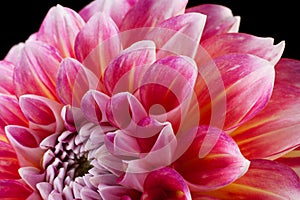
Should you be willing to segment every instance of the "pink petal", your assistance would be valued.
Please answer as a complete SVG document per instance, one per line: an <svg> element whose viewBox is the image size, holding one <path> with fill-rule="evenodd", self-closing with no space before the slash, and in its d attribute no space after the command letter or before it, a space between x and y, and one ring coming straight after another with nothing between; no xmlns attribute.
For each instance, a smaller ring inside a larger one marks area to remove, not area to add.
<svg viewBox="0 0 300 200"><path fill-rule="evenodd" d="M215 35L206 40L201 43L201 45L209 54L213 58L223 55L231 53L247 53L252 54L265 59L269 61L275 65L279 60L283 52L285 45L284 41L279 43L280 44L274 45L274 38L266 38L258 37L251 35L243 33L226 33L228 34ZM200 62L204 62L200 56Z"/></svg>
<svg viewBox="0 0 300 200"><path fill-rule="evenodd" d="M223 187L231 183L241 177L247 170L249 166L249 161L244 158L235 142L224 132L216 128L202 126L192 130L191 134L196 131L195 137L192 143L184 153L173 165L176 171L178 171L188 183L192 191L206 191Z"/></svg>
<svg viewBox="0 0 300 200"><path fill-rule="evenodd" d="M14 73L14 82L17 96L20 96L24 94L34 94L47 97L56 100L56 92L55 90L56 86L55 84L56 76L61 58L58 54L56 50L44 43L35 41L29 41L25 43L20 51L19 60L16 61Z"/></svg>
<svg viewBox="0 0 300 200"><path fill-rule="evenodd" d="M78 12L86 22L87 21L94 15L98 12L102 12L110 16L118 26L119 26L125 15L135 4L138 0L115 0L107 1L99 0L95 0L90 3Z"/></svg>
<svg viewBox="0 0 300 200"><path fill-rule="evenodd" d="M118 55L121 49L121 44L119 36L119 32L118 28L114 22L110 17L103 13L97 13L92 17L82 29L79 33L76 39L75 44L75 48L76 58L99 77L102 76L106 67L113 58Z"/></svg>
<svg viewBox="0 0 300 200"><path fill-rule="evenodd" d="M277 159L275 160L277 161L287 165L293 169L298 175L300 178L300 147L297 147L299 148L293 150Z"/></svg>
<svg viewBox="0 0 300 200"><path fill-rule="evenodd" d="M152 41L148 41L144 40L146 41L141 41L134 44L125 50L108 65L105 71L104 78L104 84L109 94L114 94L127 91L133 93L137 88L143 73L147 68L151 64L156 60L156 52L155 45Z"/></svg>
<svg viewBox="0 0 300 200"><path fill-rule="evenodd" d="M147 177L144 184L144 191L141 200L151 200L161 199L184 200L192 200L191 195L189 189L184 180L178 172L171 168L165 167L166 168L159 169L155 171L150 172Z"/></svg>
<svg viewBox="0 0 300 200"><path fill-rule="evenodd" d="M116 200L140 200L140 193L130 188L128 188L121 186L115 185L117 186L103 186L98 188L98 190L100 194L103 199Z"/></svg>
<svg viewBox="0 0 300 200"><path fill-rule="evenodd" d="M41 160L44 152L39 146L39 144L34 134L30 129L20 126L13 125L9 125L5 128L7 136L7 137L14 148L15 150L21 167L26 166L33 166L39 168L41 167Z"/></svg>
<svg viewBox="0 0 300 200"><path fill-rule="evenodd" d="M83 125L87 123L87 121L85 118L85 117L79 107L72 107L74 106L67 104L69 105L66 105L62 108L61 115L63 119L64 123L66 129L72 132L75 132L80 129Z"/></svg>
<svg viewBox="0 0 300 200"><path fill-rule="evenodd" d="M274 68L272 64L265 60L256 56L245 54L228 54L217 58L199 68L200 75L195 87L199 102L201 116L200 123L214 125L218 124L218 127L227 131L231 131L236 127L254 117L258 112L262 110L269 100L272 92L274 81ZM218 122L224 120L224 125Z"/></svg>
<svg viewBox="0 0 300 200"><path fill-rule="evenodd" d="M185 14L179 15L166 20L162 22L155 28L151 32L147 34L146 38L154 41L158 49L158 57L161 58L167 55L183 55L188 56L193 58L197 49L203 30L205 24L206 16L199 13L187 13Z"/></svg>
<svg viewBox="0 0 300 200"><path fill-rule="evenodd" d="M300 73L299 69L300 65L300 61L289 59L281 59L275 68L276 76L274 90L270 101L265 109L254 118L236 130L232 135L238 144L241 150L246 157L250 159L259 158L269 158L273 159L277 158L291 150L300 144L300 136L298 130L300 127L300 114L299 110L300 102L300 83L299 79Z"/></svg>
<svg viewBox="0 0 300 200"><path fill-rule="evenodd" d="M300 182L299 178L295 173L295 172L288 167L280 163L272 161L264 160L253 160L247 173L236 181L228 186L216 191L209 192L208 195L214 197L224 200L230 200L234 197L237 197L241 199L270 199L274 200L287 199L298 199L300 196ZM202 196L196 193L193 195L193 199L203 199L196 196Z"/></svg>
<svg viewBox="0 0 300 200"><path fill-rule="evenodd" d="M120 30L122 31L143 27L153 27L164 20L183 13L185 8L187 4L187 0L182 0L178 1L172 0L164 0L160 1L152 0L146 0L144 1L139 1L134 5L132 9L128 11L128 12L124 18L120 26Z"/></svg>
<svg viewBox="0 0 300 200"><path fill-rule="evenodd" d="M21 199L26 199L32 192L32 191L23 181L19 180L0 180L0 199Z"/></svg>
<svg viewBox="0 0 300 200"><path fill-rule="evenodd" d="M107 95L101 92L94 90L89 90L83 97L81 103L81 109L86 118L90 121L97 124L99 123L103 123L107 122L106 111L106 107L110 99Z"/></svg>
<svg viewBox="0 0 300 200"><path fill-rule="evenodd" d="M93 73L84 67L81 63L76 60L72 58L65 58L61 63L58 73L57 84L57 93L61 101L65 104L69 104L78 107L84 94L90 89L96 89L98 82L98 80Z"/></svg>
<svg viewBox="0 0 300 200"><path fill-rule="evenodd" d="M22 95L19 100L19 104L25 116L29 122L29 127L33 130L40 131L41 135L39 135L39 141L43 140L47 136L56 132L60 132L64 130L64 125L62 119L60 115L61 113L62 105L54 101L44 97L33 95Z"/></svg>
<svg viewBox="0 0 300 200"><path fill-rule="evenodd" d="M74 57L75 55L74 50L74 46L75 38L80 30L85 24L84 20L74 11L69 8L61 6L62 5L57 5L57 6L50 8L36 36L38 41L40 40L56 48L59 52L62 57Z"/></svg>
<svg viewBox="0 0 300 200"><path fill-rule="evenodd" d="M45 178L45 174L40 171L39 169L32 167L23 167L19 169L19 171L20 175L25 182L34 190L38 189L36 187L36 186L38 183L43 182Z"/></svg>
<svg viewBox="0 0 300 200"><path fill-rule="evenodd" d="M16 179L20 178L18 173L19 165L15 152L11 145L5 142L1 141L0 142L0 161L1 159L0 168L0 179Z"/></svg>
<svg viewBox="0 0 300 200"><path fill-rule="evenodd" d="M213 4L204 4L190 8L186 9L186 13L191 12L198 12L207 15L207 20L201 40L202 41L212 36L221 34L229 32L237 32L238 30L240 19L239 17L234 17L231 10L225 6Z"/></svg>
<svg viewBox="0 0 300 200"><path fill-rule="evenodd" d="M13 81L13 74L14 66L12 63L2 60L4 61L0 61L0 72L1 70L0 79L0 93L5 94L11 94L13 95L15 93Z"/></svg>
<svg viewBox="0 0 300 200"><path fill-rule="evenodd" d="M0 135L3 134L4 134L4 127L7 125L16 125L27 126L28 124L27 120L21 110L19 106L19 104L17 98L13 95L0 94L0 111L1 109L0 116Z"/></svg>

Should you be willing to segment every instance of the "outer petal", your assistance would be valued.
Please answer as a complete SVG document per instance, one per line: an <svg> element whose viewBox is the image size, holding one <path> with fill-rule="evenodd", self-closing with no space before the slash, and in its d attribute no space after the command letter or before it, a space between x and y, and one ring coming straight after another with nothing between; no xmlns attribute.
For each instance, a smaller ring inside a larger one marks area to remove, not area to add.
<svg viewBox="0 0 300 200"><path fill-rule="evenodd" d="M29 41L24 44L19 52L19 60L15 61L14 80L15 87L17 96L24 94L34 94L47 97L56 100L56 92L55 90L56 86L55 84L56 76L61 58L55 49L51 47L44 43L35 41Z"/></svg>
<svg viewBox="0 0 300 200"><path fill-rule="evenodd" d="M274 68L272 64L265 60L256 56L245 54L228 54L212 60L215 62L209 62L199 68L200 75L195 88L198 97L200 108L201 118L200 124L215 124L217 120L225 119L224 126L221 124L217 125L223 130L230 131L255 116L258 112L262 110L267 103L271 95L274 82ZM218 84L224 84L224 91L215 90ZM211 119L212 114L216 114L217 118ZM218 108L223 106L227 106L225 110ZM225 112L227 116L223 116ZM213 96L216 92L217 94Z"/></svg>
<svg viewBox="0 0 300 200"><path fill-rule="evenodd" d="M177 173L174 169L166 167L166 168L159 169L155 171L150 172L147 177L144 184L144 189L143 194L141 198L141 200L154 200L161 199L184 200L192 200L191 195L189 189L184 180L179 173Z"/></svg>
<svg viewBox="0 0 300 200"><path fill-rule="evenodd" d="M94 1L93 1L89 4L79 11L79 13L85 21L87 21L94 15L98 12L102 12L110 16L118 26L119 26L126 13L133 7L138 0L112 0L108 1L100 0L96 0Z"/></svg>
<svg viewBox="0 0 300 200"><path fill-rule="evenodd" d="M239 197L239 199L270 199L274 200L291 199L295 200L300 198L300 181L298 177L293 170L283 164L272 161L262 160L253 160L247 173L239 179L233 183L228 186L216 191L208 192L209 196L215 197L222 200L230 200L234 197ZM200 194L193 194L193 199L202 199Z"/></svg>
<svg viewBox="0 0 300 200"><path fill-rule="evenodd" d="M50 8L36 36L37 39L49 44L59 50L60 54L64 57L75 57L74 50L74 44L75 38L78 33L85 23L83 19L74 11L68 8L57 5L57 6Z"/></svg>
<svg viewBox="0 0 300 200"><path fill-rule="evenodd" d="M84 67L81 63L74 59L70 58L65 58L61 63L58 74L57 81L57 87L56 89L60 99L64 104L68 104L76 106L80 106L80 103L83 96L89 89L96 89L98 84L98 80L93 73Z"/></svg>
<svg viewBox="0 0 300 200"><path fill-rule="evenodd" d="M300 147L298 147L298 148L284 155L277 159L275 160L277 161L285 164L292 168L298 175L300 178Z"/></svg>
<svg viewBox="0 0 300 200"><path fill-rule="evenodd" d="M207 15L207 21L201 40L202 41L214 35L222 34L228 32L237 32L239 27L240 18L238 17L234 17L231 10L228 8L221 5L211 4L204 4L190 8L187 9L186 12L198 12Z"/></svg>
<svg viewBox="0 0 300 200"><path fill-rule="evenodd" d="M225 34L217 35L213 36L206 40L201 43L201 45L209 54L213 58L223 55L231 53L247 53L252 54L265 59L269 61L275 65L279 60L283 52L285 45L284 41L276 45L273 44L274 40L273 38L266 38L258 37L251 35L243 33L227 33ZM199 55L199 61L203 63L203 59Z"/></svg>
<svg viewBox="0 0 300 200"><path fill-rule="evenodd" d="M300 61L289 59L281 59L275 68L276 72L276 77L274 89L271 99L266 108L250 121L246 123L235 131L231 136L235 139L244 155L248 158L252 159L257 158L270 158L274 159L296 147L300 144L300 135L298 131L300 127L300 113L299 109L300 103L300 83L299 79L300 73Z"/></svg>
<svg viewBox="0 0 300 200"><path fill-rule="evenodd" d="M138 88L138 84L140 84L141 78L144 72L150 64L152 64L156 59L156 50L155 45L152 41L148 41L144 40L146 41L141 41L134 44L130 47L126 49L117 57L110 63L105 71L104 78L104 83L105 87L109 94L114 94L127 91L132 93Z"/></svg>
<svg viewBox="0 0 300 200"><path fill-rule="evenodd" d="M15 96L11 95L0 94L0 111L1 109L0 116L0 135L3 134L4 134L4 129L6 125L10 125L12 124L16 125L27 126L28 124L27 120L21 110L19 106L17 98Z"/></svg>
<svg viewBox="0 0 300 200"><path fill-rule="evenodd" d="M194 140L187 150L173 165L176 171L178 171L188 183L192 191L206 191L220 188L231 183L242 176L247 170L249 166L249 161L244 158L235 142L224 132L216 128L203 126L198 128L195 130L191 130L191 134L196 133ZM209 149L208 153L205 152Z"/></svg>
<svg viewBox="0 0 300 200"><path fill-rule="evenodd" d="M14 150L10 144L6 143L7 142L0 141L0 161L1 159L0 168L0 180L7 179L16 179L20 178L18 172L19 166L17 158Z"/></svg>
<svg viewBox="0 0 300 200"><path fill-rule="evenodd" d="M178 1L172 0L164 0L160 1L152 0L145 0L143 1L138 1L132 9L127 13L122 22L120 28L121 31L123 31L136 28L145 27L153 27L157 24L169 18L183 13L185 8L187 4L187 0L182 0Z"/></svg>
<svg viewBox="0 0 300 200"><path fill-rule="evenodd" d="M0 199L26 199L32 192L32 191L23 181L19 180L0 180Z"/></svg>
<svg viewBox="0 0 300 200"><path fill-rule="evenodd" d="M121 44L119 36L119 32L118 28L112 19L107 15L103 13L97 13L90 19L80 32L77 37L75 43L75 48L76 58L92 71L99 77L103 75L105 69L108 64L114 57L118 55L121 49Z"/></svg>
<svg viewBox="0 0 300 200"><path fill-rule="evenodd" d="M14 66L12 63L2 60L4 61L0 61L0 72L1 70L0 77L0 93L5 94L13 94L15 93L14 89L13 78L13 74Z"/></svg>

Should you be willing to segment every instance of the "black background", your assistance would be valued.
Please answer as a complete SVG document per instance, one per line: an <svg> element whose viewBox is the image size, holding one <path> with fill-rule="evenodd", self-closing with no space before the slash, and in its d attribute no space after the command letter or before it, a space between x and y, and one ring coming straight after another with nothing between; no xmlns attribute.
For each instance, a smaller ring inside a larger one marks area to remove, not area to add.
<svg viewBox="0 0 300 200"><path fill-rule="evenodd" d="M220 4L229 7L235 16L241 16L240 32L244 32L263 37L271 37L275 39L275 44L276 44L283 40L286 42L286 46L283 56L300 60L299 45L300 47L300 32L299 28L300 22L300 11L296 1L289 0L283 1L274 1L262 0L258 1L234 0L210 0L205 1L199 0L190 0L188 6L189 7L199 4L210 3ZM60 4L63 6L69 7L76 11L78 11L84 6L88 4L92 0L29 0L23 1L21 0L16 3L15 1L1 1L0 6L0 60L4 58L8 51L13 45L26 40L30 34L36 32L50 7Z"/></svg>

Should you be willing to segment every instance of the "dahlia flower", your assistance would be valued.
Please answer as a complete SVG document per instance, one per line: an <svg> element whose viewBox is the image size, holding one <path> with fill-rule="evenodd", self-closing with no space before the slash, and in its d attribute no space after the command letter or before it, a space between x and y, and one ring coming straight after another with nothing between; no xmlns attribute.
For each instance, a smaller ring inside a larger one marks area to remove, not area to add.
<svg viewBox="0 0 300 200"><path fill-rule="evenodd" d="M284 40L276 45L272 39L239 32L240 17L234 15L230 9L221 5L207 4L187 8L187 0L95 0L77 12L61 5L54 6L47 13L38 31L32 34L27 40L12 47L0 64L1 71L0 78L0 199L100 199L109 200L208 199L300 199L300 110L300 61L281 57L285 46Z"/></svg>

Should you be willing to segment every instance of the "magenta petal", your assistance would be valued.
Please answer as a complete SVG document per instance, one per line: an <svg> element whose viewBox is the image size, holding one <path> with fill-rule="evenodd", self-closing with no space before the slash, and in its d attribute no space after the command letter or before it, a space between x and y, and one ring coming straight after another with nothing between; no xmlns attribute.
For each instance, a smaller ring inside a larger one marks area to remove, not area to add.
<svg viewBox="0 0 300 200"><path fill-rule="evenodd" d="M93 73L84 67L81 63L76 60L72 58L66 58L61 62L60 66L57 79L57 93L61 101L65 104L69 104L75 106L80 106L80 103L83 96L89 89L97 89L98 80Z"/></svg>
<svg viewBox="0 0 300 200"><path fill-rule="evenodd" d="M277 161L285 164L292 168L298 175L300 179L300 147L297 147L299 148L293 150L277 159L275 160Z"/></svg>
<svg viewBox="0 0 300 200"><path fill-rule="evenodd" d="M99 12L103 12L111 17L118 26L119 26L126 13L132 8L138 0L113 0L107 1L99 0L95 0L90 3L82 9L79 12L79 13L85 21L88 21L95 13Z"/></svg>
<svg viewBox="0 0 300 200"><path fill-rule="evenodd" d="M119 32L118 28L114 22L110 17L103 13L97 13L91 18L78 34L76 38L75 44L75 48L76 58L99 77L102 76L106 67L112 59L118 55L121 49L121 44L119 36Z"/></svg>
<svg viewBox="0 0 300 200"><path fill-rule="evenodd" d="M121 54L112 61L107 67L105 71L104 78L104 84L109 94L114 94L127 91L133 93L137 88L141 80L142 75L149 65L153 63L156 59L156 52L155 43L151 41L144 40L133 44L133 45L121 52Z"/></svg>
<svg viewBox="0 0 300 200"><path fill-rule="evenodd" d="M28 124L27 120L24 115L19 106L19 104L17 98L13 95L0 94L0 111L1 109L0 116L0 134L4 134L4 127L7 125L12 125L12 124L16 125L27 126Z"/></svg>
<svg viewBox="0 0 300 200"><path fill-rule="evenodd" d="M15 67L14 66L12 63L5 61L0 61L0 72L1 70L0 77L0 93L5 94L15 94L13 80L13 71Z"/></svg>
<svg viewBox="0 0 300 200"><path fill-rule="evenodd" d="M161 199L184 200L192 200L191 195L188 187L184 180L178 172L171 168L166 167L161 169L160 169L150 172L145 180L144 185L144 189L143 194L141 198L141 200L154 200Z"/></svg>
<svg viewBox="0 0 300 200"><path fill-rule="evenodd" d="M14 148L17 154L18 159L21 167L26 166L33 166L39 168L40 168L41 160L44 152L39 146L39 141L35 138L35 134L29 129L21 126L11 125L10 125L5 127L7 137Z"/></svg>
<svg viewBox="0 0 300 200"><path fill-rule="evenodd" d="M0 166L0 179L16 179L20 178L18 173L19 165L15 152L11 145L7 143L0 140L0 157L1 161Z"/></svg>
<svg viewBox="0 0 300 200"><path fill-rule="evenodd" d="M23 46L19 53L20 53L19 58L15 63L14 78L14 82L17 96L20 96L24 94L34 94L47 97L56 100L57 98L55 89L56 87L55 80L56 82L56 76L61 59L56 50L44 43L35 41L27 41Z"/></svg>
<svg viewBox="0 0 300 200"><path fill-rule="evenodd" d="M202 36L201 41L203 41L212 36L221 34L229 32L237 32L239 27L240 18L238 17L234 17L231 10L228 8L224 6L215 4L203 4L201 5L190 8L189 7L186 11L187 13L192 12L198 12L207 16L207 20L205 28Z"/></svg>
<svg viewBox="0 0 300 200"><path fill-rule="evenodd" d="M61 6L62 5L57 5L57 6L50 8L37 34L37 39L49 44L59 50L61 57L75 57L74 50L74 46L75 38L80 30L85 24L84 20L80 17L78 13L69 8Z"/></svg>
<svg viewBox="0 0 300 200"><path fill-rule="evenodd" d="M244 158L234 140L224 132L216 128L201 126L196 129L192 129L188 135L196 133L194 140L188 148L183 154L173 165L176 171L178 171L188 183L192 191L207 191L217 189L225 186L233 182L245 174L249 166L250 162ZM187 144L178 144L181 145L189 145Z"/></svg>
<svg viewBox="0 0 300 200"><path fill-rule="evenodd" d="M6 199L4 200L13 199L26 199L32 192L32 191L23 181L19 180L0 180L0 199Z"/></svg>

